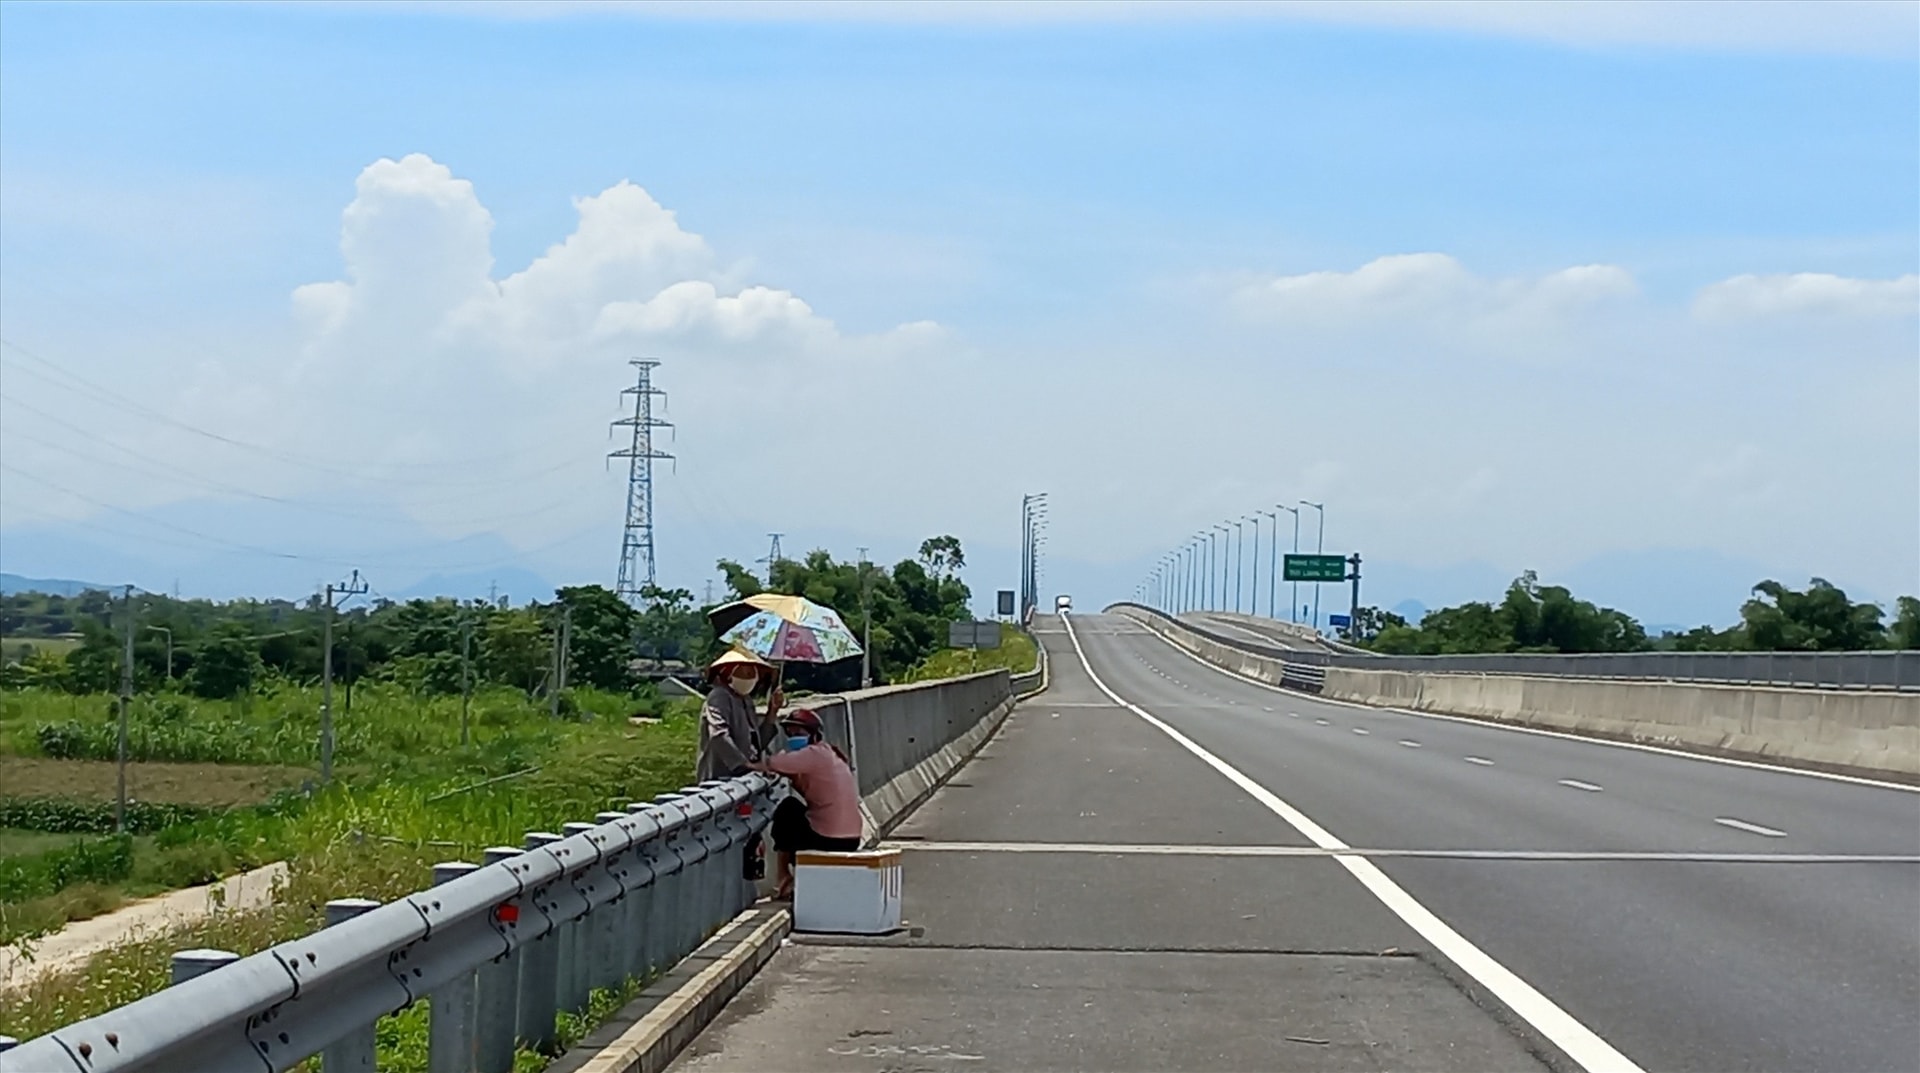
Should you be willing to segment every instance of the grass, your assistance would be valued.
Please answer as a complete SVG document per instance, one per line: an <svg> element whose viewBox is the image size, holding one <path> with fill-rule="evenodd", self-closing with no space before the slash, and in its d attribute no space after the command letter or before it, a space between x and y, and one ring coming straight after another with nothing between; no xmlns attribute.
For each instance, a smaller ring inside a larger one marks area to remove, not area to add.
<svg viewBox="0 0 1920 1073"><path fill-rule="evenodd" d="M0 828L0 857L33 854L71 844L78 839L78 835L6 828ZM4 781L0 781L0 785L6 785Z"/></svg>
<svg viewBox="0 0 1920 1073"><path fill-rule="evenodd" d="M318 928L326 900L351 896L390 900L426 886L436 861L476 858L487 845L518 845L528 830L546 830L686 784L693 766L697 704L579 691L572 696L575 719L549 720L545 707L504 689L474 698L471 743L460 744L459 698L417 698L392 689L357 689L353 713L340 713L337 781L323 791L245 807L312 775L310 731L318 722L299 711L314 691L288 690L242 703L165 698L144 707L149 753L208 748L261 761L241 766L161 760L133 764L132 785L223 811L134 839L134 873L124 884L73 886L53 896L0 906L0 942L44 933L64 922L111 909L126 898L199 883L274 860L289 861L290 885L272 910L218 917L180 936L127 944L98 956L90 966L50 975L8 998L0 1015L0 1032L25 1038L117 1006L164 986L171 951L196 944L248 953ZM97 799L111 793L111 764L38 756L42 725L77 721L84 735L108 724L109 699L23 692L0 695L0 733L1 795L14 792L13 772L30 775L35 791L58 788L63 771L76 773L67 787ZM662 716L659 722L633 726L625 716L642 712Z"/></svg>
<svg viewBox="0 0 1920 1073"><path fill-rule="evenodd" d="M1036 668L1038 657L1034 640L1031 636L1004 622L1001 626L1001 643L998 649L972 650L947 649L936 653L911 670L904 680L910 682L952 677L1004 667L1014 674L1028 673Z"/></svg>

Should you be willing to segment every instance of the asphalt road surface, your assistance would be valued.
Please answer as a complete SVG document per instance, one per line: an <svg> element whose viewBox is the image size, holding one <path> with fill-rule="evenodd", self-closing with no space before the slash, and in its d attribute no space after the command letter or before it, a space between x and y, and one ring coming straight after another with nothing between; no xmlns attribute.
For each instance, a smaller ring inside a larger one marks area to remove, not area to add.
<svg viewBox="0 0 1920 1073"><path fill-rule="evenodd" d="M1122 617L1075 615L1071 637L1101 685L1196 761L1188 792L1165 808L1238 809L1264 792L1275 829L1315 830L1315 844L1411 853L1367 857L1387 883L1366 883L1357 870L1344 896L1355 914L1387 905L1426 939L1452 932L1441 945L1466 976L1504 998L1522 1018L1590 1065L1608 1064L1608 1051L1647 1071L1920 1071L1920 794L1908 788L1729 763L1456 720L1347 705L1261 687L1208 667ZM1056 669L1080 656L1051 646Z"/></svg>

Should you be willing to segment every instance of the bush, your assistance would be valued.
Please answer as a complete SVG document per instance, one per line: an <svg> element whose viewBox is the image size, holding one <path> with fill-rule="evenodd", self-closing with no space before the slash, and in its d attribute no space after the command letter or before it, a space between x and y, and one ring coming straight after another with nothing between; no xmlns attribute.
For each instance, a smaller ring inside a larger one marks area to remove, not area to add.
<svg viewBox="0 0 1920 1073"><path fill-rule="evenodd" d="M70 846L37 854L0 859L0 902L14 902L55 893L68 886L80 883L113 883L131 876L133 863L133 844L130 836L117 835L80 842Z"/></svg>
<svg viewBox="0 0 1920 1073"><path fill-rule="evenodd" d="M102 834L113 832L115 827L115 804L52 798L0 798L0 827L54 833ZM128 832L138 834L152 833L200 819L211 814L214 810L192 806L129 801L127 813Z"/></svg>

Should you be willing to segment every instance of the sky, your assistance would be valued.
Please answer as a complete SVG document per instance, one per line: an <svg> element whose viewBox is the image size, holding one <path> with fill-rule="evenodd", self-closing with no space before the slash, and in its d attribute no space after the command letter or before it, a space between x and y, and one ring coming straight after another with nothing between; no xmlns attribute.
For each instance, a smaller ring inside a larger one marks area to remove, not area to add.
<svg viewBox="0 0 1920 1073"><path fill-rule="evenodd" d="M612 429L641 356L666 394L655 497L660 580L704 595L715 561L823 549L893 562L940 532L962 538L976 595L1014 586L1021 495L1049 494L1044 593L1072 592L1080 608L1128 597L1163 555L1207 527L1305 500L1325 503L1325 548L1364 555L1366 603L1492 598L1524 568L1656 624L1727 623L1753 581L1821 576L1881 602L1920 590L1920 13L1914 4L1309 4L624 4L0 5L0 570L216 596L301 594L357 568L386 595L614 581L627 488Z"/></svg>

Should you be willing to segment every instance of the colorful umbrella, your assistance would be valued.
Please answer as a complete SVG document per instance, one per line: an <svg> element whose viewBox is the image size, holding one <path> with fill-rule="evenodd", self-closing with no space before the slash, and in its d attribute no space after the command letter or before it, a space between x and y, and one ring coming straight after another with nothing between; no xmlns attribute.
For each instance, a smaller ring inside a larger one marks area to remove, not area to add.
<svg viewBox="0 0 1920 1073"><path fill-rule="evenodd" d="M760 594L716 609L708 615L720 635L720 640L770 660L827 663L860 655L863 649L838 614L831 609L800 597L777 594Z"/></svg>

